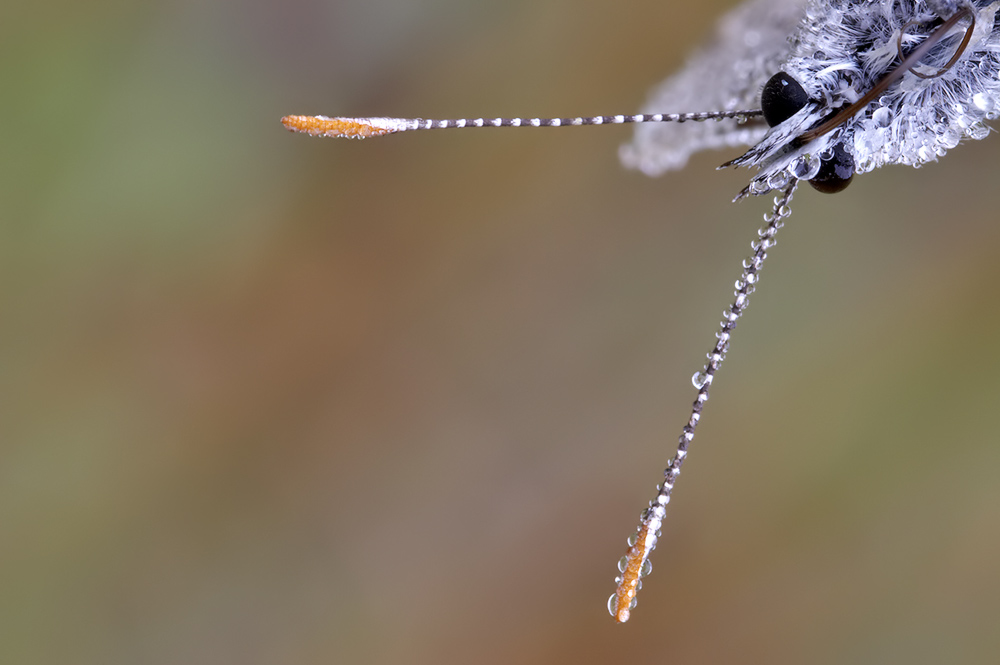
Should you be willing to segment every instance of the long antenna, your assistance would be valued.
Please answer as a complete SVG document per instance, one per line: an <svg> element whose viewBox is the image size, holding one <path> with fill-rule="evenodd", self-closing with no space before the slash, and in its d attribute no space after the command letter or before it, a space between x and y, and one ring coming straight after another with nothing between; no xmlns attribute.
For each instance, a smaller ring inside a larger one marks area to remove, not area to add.
<svg viewBox="0 0 1000 665"><path fill-rule="evenodd" d="M556 118L476 118L440 120L415 118L411 119L380 117L356 118L296 115L285 116L280 120L288 130L314 136L359 139L407 131L434 129L453 129L479 127L548 127L619 124L698 121L732 119L743 121L763 115L761 110L736 110L730 111L672 114L649 114Z"/></svg>
<svg viewBox="0 0 1000 665"><path fill-rule="evenodd" d="M642 513L637 531L628 540L629 549L618 563L621 575L616 578L617 588L608 600L608 610L618 622L623 623L629 619L643 577L651 571L649 557L656 545L674 484L685 459L703 408L709 397L709 387L728 350L731 335L754 290L768 250L775 245L774 237L790 213L789 205L799 181L793 178L775 197L773 211L763 216L767 225L758 230L759 239L752 243L754 254L743 263L743 271L736 283L735 300L725 312L715 346L707 355L710 362L691 378L698 392L686 425L682 429L677 450L664 471L664 482L657 486L657 494ZM763 111L754 109L680 114L650 114L557 118L485 118L438 120L379 117L357 118L295 115L282 117L282 123L288 130L314 136L359 139L407 131L480 127L547 127L736 119L740 122L763 116Z"/></svg>
<svg viewBox="0 0 1000 665"><path fill-rule="evenodd" d="M656 496L642 513L637 531L628 540L629 549L618 563L620 574L616 579L617 589L608 600L608 610L619 623L627 622L636 603L636 596L642 580L651 570L650 555L656 546L673 487L685 459L703 408L709 397L709 390L716 372L724 360L732 333L748 303L748 298L755 290L760 271L767 256L767 250L774 246L777 232L791 213L789 205L799 181L794 178L775 198L773 211L764 215L766 225L758 230L759 239L751 243L754 254L743 262L743 272L736 282L735 299L724 313L720 331L716 333L717 341L707 356L709 361L702 370L692 377L692 382L698 391L688 421L683 427L676 452L664 471L664 482L657 486Z"/></svg>

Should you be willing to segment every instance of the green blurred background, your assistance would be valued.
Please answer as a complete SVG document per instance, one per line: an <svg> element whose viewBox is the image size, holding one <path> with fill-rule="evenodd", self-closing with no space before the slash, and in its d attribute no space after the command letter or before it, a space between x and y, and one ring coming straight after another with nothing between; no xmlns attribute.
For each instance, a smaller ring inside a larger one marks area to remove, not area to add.
<svg viewBox="0 0 1000 665"><path fill-rule="evenodd" d="M716 384L632 622L618 627L606 612L617 560L670 455L694 393L689 377L700 367L767 203L729 204L748 174L713 170L733 153L700 155L684 172L653 180L619 167L615 150L630 134L622 127L420 133L366 142L319 140L286 133L277 120L290 113L443 117L631 112L700 40L728 3L425 0L96 2L5 5L0 19L0 663L984 663L1000 654L1000 381L996 138L963 146L934 166L870 173L836 198L802 189Z"/></svg>

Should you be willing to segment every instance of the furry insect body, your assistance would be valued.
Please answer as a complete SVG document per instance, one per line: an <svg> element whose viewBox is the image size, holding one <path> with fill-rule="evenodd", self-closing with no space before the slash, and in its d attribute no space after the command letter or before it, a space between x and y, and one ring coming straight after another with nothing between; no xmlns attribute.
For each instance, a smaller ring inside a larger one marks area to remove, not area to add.
<svg viewBox="0 0 1000 665"><path fill-rule="evenodd" d="M856 172L862 174L889 164L920 165L937 159L965 138L982 139L990 132L983 122L995 118L1000 104L1000 26L996 20L1000 2L978 1L963 5L923 0L829 1L759 0L740 7L721 20L714 45L696 55L682 71L658 87L645 109L717 107L744 107L758 98L765 82L778 71L786 73L802 86L809 100L798 112L774 128L729 128L708 126L685 136L675 126L646 126L638 128L634 140L621 151L624 163L652 175L683 166L690 154L708 147L743 144L752 145L749 151L726 165L758 168L748 187L736 198L780 188L787 178L810 172L805 162L816 155L828 155L838 143L854 159ZM952 62L968 26L960 23L938 40L921 60L920 70L902 72L900 80L832 132L803 144L795 140L831 115L857 101L898 65L902 55L927 40L948 16L935 11L967 9L975 24L969 42ZM716 72L725 72L717 90L706 90L692 82L712 79ZM944 70L929 79L918 75L923 70ZM747 34L752 35L753 49L747 48Z"/></svg>

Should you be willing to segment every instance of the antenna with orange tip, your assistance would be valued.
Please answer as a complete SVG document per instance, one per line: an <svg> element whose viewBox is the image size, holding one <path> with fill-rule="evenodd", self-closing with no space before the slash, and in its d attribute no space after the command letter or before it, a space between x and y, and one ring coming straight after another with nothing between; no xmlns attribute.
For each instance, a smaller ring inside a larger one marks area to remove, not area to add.
<svg viewBox="0 0 1000 665"><path fill-rule="evenodd" d="M359 139L406 131L434 129L453 129L479 127L548 127L669 122L701 121L731 119L743 120L763 115L761 110L736 110L730 111L672 114L648 114L555 118L474 118L439 120L415 118L411 119L380 117L356 118L295 115L284 116L281 120L282 124L291 131L315 136Z"/></svg>

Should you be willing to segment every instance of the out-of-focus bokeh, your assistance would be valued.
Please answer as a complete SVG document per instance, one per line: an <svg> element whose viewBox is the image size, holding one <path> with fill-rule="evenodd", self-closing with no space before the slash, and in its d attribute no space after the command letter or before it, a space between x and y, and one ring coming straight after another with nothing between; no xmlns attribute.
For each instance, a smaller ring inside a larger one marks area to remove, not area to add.
<svg viewBox="0 0 1000 665"><path fill-rule="evenodd" d="M986 663L1000 654L1000 353L997 349L1000 236L995 137L965 146L920 171L899 166L861 177L844 193L830 198L803 187L719 374L632 621L616 626L605 608L625 542L671 454L694 393L689 379L701 364L768 202L729 203L748 175L713 168L736 153L701 155L684 172L653 180L619 167L615 150L630 134L621 127L419 133L363 142L312 139L284 132L277 119L290 113L442 117L627 113L702 40L727 3L424 0L127 2L98 0L6 6L0 27L0 662L100 664L517 663Z"/></svg>

